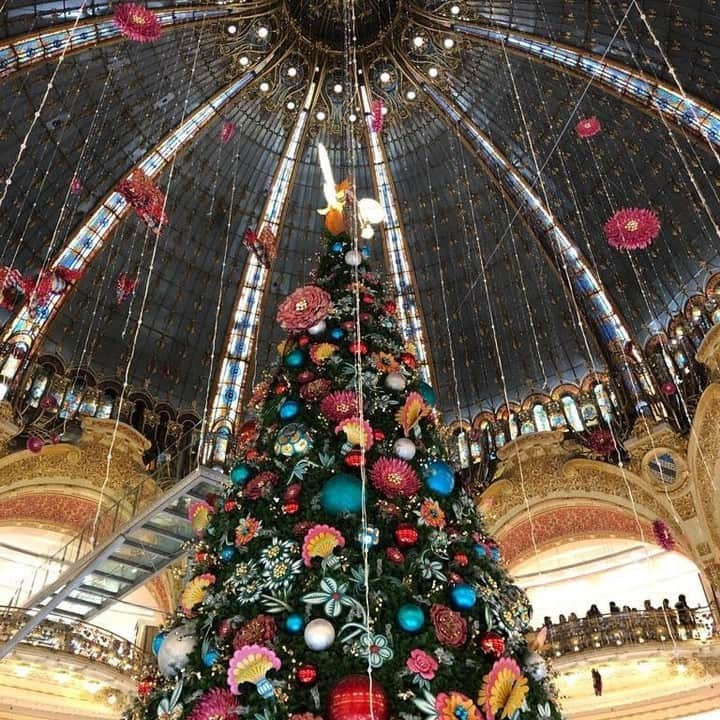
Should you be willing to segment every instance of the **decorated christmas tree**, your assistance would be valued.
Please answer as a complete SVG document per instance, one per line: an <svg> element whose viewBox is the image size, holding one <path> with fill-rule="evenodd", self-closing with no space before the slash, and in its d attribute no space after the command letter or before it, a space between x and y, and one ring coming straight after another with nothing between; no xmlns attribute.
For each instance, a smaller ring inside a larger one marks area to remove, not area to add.
<svg viewBox="0 0 720 720"><path fill-rule="evenodd" d="M279 363L255 389L250 404L256 414L238 432L238 458L222 496L191 503L188 513L197 537L190 560L190 572L176 617L155 640L159 671L142 680L137 700L124 717L134 720L233 720L239 716L264 720L482 720L560 717L542 657L527 645L530 608L523 592L512 583L501 565L498 547L486 534L471 497L444 458L434 390L420 379L413 349L399 333L395 302L356 244L356 211L348 184L339 185L325 212L324 252L311 285L297 289L280 305L276 318L288 336L279 346Z"/></svg>

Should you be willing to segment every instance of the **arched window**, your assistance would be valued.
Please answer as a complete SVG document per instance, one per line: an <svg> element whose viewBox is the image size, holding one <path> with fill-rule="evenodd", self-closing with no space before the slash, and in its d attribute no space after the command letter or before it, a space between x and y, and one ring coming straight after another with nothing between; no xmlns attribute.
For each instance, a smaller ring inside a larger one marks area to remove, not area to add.
<svg viewBox="0 0 720 720"><path fill-rule="evenodd" d="M536 428L539 432L550 431L551 427L545 407L541 403L537 403L533 406L532 413Z"/></svg>
<svg viewBox="0 0 720 720"><path fill-rule="evenodd" d="M508 423L510 438L511 440L515 440L519 436L519 431L516 412L511 412L508 419Z"/></svg>
<svg viewBox="0 0 720 720"><path fill-rule="evenodd" d="M575 400L572 396L566 395L561 398L563 410L566 418L571 427L576 431L581 432L585 429Z"/></svg>
<svg viewBox="0 0 720 720"><path fill-rule="evenodd" d="M602 384L599 383L592 389L603 418L606 423L610 423L613 418L612 405L605 388Z"/></svg>
<svg viewBox="0 0 720 720"><path fill-rule="evenodd" d="M49 379L48 371L44 368L40 367L35 374L30 390L29 397L29 404L33 407L37 407L47 387Z"/></svg>
<svg viewBox="0 0 720 720"><path fill-rule="evenodd" d="M469 467L470 463L470 450L466 433L461 429L456 435L457 456L460 467L465 468Z"/></svg>

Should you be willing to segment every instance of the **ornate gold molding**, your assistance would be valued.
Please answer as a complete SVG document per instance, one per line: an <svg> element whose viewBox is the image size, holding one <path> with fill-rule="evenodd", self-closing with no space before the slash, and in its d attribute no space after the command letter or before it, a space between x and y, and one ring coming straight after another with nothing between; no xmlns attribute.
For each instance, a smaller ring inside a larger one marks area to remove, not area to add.
<svg viewBox="0 0 720 720"><path fill-rule="evenodd" d="M720 325L715 325L706 333L700 346L696 354L696 359L708 368L714 381L720 381Z"/></svg>

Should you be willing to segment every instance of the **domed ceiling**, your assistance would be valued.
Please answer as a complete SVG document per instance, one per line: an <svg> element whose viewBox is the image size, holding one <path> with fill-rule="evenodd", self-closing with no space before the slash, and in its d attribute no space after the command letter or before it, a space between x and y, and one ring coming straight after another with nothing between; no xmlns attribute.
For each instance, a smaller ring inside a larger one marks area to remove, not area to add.
<svg viewBox="0 0 720 720"><path fill-rule="evenodd" d="M718 203L720 134L693 132L694 112L668 102L649 106L630 79L640 77L652 88L660 83L696 99L698 108L714 108L720 99L716 70L720 16L710 2L644 3L643 12L616 2L436 2L308 0L146 4L162 20L162 34L152 43L121 38L111 21L115 7L102 3L9 1L0 25L1 176L6 180L1 204L3 264L28 274L53 262L104 202L113 204L118 183L189 118L200 118L178 145L165 144L154 180L167 198L167 224L157 236L128 208L110 217L94 245L86 241L80 276L39 330L34 352L60 355L67 367L89 366L97 376L125 377L157 398L200 413L213 393L234 330L256 338L245 369L245 393L270 361L281 332L273 318L279 301L296 285L308 281L320 247L322 188L316 145L326 144L338 179L352 172L359 195L376 197L383 178L388 182L382 199L397 210L398 232L379 231L368 244L376 264L405 253L442 409L469 418L475 413L607 369L610 340L593 308L605 307L640 348L719 267ZM653 209L661 219L661 233L648 251L630 254L608 248L602 225L623 206ZM259 280L242 237L248 228L258 229L270 212L277 232L277 258L251 296L252 308L241 322L234 311L244 285ZM117 303L117 279L122 273L138 282L131 299ZM598 117L602 130L592 138L579 137L574 126L587 117ZM592 79L586 54L621 72ZM372 103L383 103L382 131L372 133L367 122ZM55 28L74 28L73 44L64 49ZM229 142L219 136L229 122L235 129Z"/></svg>

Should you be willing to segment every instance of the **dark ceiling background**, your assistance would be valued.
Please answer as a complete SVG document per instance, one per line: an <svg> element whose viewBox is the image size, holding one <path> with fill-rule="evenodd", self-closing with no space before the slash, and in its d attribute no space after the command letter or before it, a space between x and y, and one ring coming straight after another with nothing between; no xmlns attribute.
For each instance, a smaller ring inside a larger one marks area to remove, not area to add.
<svg viewBox="0 0 720 720"><path fill-rule="evenodd" d="M605 91L563 72L478 42L466 48L457 64L444 75L444 88L532 183L535 179L533 153L544 168L541 184L552 210L605 283L634 334L641 339L658 330L719 264L720 240L708 216L720 217L718 164L707 147ZM593 369L602 369L602 354L591 333L575 318L568 294L531 232L517 219L507 231L514 212L452 128L423 96L406 108L391 108L382 135L414 269L443 408L468 414L566 382L578 382ZM256 225L294 117L267 103L255 87L243 92L158 182L167 193L170 224L158 238L154 268L148 271L156 238L132 215L122 222L51 325L42 351L59 353L69 365L87 364L100 374L119 375L129 363L146 287L147 293L130 370L130 382L183 408L202 410L213 353L220 355L247 254L241 240L246 227ZM190 113L232 78L229 61L219 49L217 27L210 22L166 31L155 44L112 43L66 57L14 177L0 217L2 261L29 271L55 255L91 208L156 143L181 120L185 103ZM312 115L301 147L258 334L255 376L270 362L281 333L273 319L278 304L295 286L308 281L319 246L321 194L316 142L328 145L338 180L351 163L345 134L336 134ZM709 2L643 3L645 13L686 91L717 103L718 16ZM484 18L602 54L622 15L620 2L470 3ZM0 176L7 176L55 66L53 61L18 74L0 85ZM658 210L664 230L650 251L630 257L608 249L601 226L617 208L635 205ZM614 39L609 56L667 79L668 72L636 11ZM81 1L34 3L10 1L0 24L0 33L15 34L70 19ZM364 135L356 131L355 176L360 196L375 194ZM134 300L118 307L114 284L120 271L140 278ZM577 118L597 114L604 132L589 142L572 132ZM238 130L226 146L218 140L220 120L233 120ZM64 201L73 175L81 177L83 192ZM384 262L380 236L370 243L375 263ZM88 4L88 13L106 14L106 5Z"/></svg>

